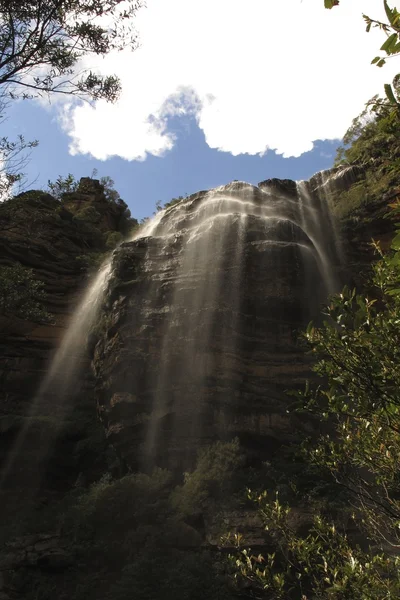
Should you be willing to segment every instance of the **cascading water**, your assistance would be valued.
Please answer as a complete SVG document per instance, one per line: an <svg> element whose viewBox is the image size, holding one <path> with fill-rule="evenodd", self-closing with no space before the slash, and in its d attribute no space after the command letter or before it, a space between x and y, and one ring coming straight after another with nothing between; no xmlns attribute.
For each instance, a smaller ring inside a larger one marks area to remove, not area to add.
<svg viewBox="0 0 400 600"><path fill-rule="evenodd" d="M109 438L124 461L132 468L148 469L155 464L178 468L191 464L199 446L216 439L238 435L272 435L276 427L283 432L282 399L292 380L294 386L304 374L304 362L295 342L295 330L317 314L321 302L338 287L331 266L338 260L335 233L324 193L318 193L310 183L270 180L255 186L237 181L208 192L201 192L156 214L133 238L114 252L114 258L103 265L75 312L64 338L33 402L29 418L41 414L43 403L56 396L60 420L66 417L79 377L88 332L94 327L98 340L93 361L97 385L96 393L99 414ZM11 471L18 455L27 451L24 447L29 431L29 424L20 433L0 477L2 483ZM50 449L44 446L39 454L44 460Z"/></svg>
<svg viewBox="0 0 400 600"><path fill-rule="evenodd" d="M273 429L289 377L282 377L286 362L300 361L295 342L295 330L317 315L322 301L338 287L331 267L337 256L332 223L323 197L314 194L308 184L270 180L257 187L239 182L194 195L157 215L151 236L124 245L115 253L104 315L106 324L99 336L94 358L99 412L109 438L125 461L133 468L150 468L155 464L176 468L191 464L197 450L202 444L236 434L243 435L254 427L261 433ZM295 384L302 368L286 368Z"/></svg>
<svg viewBox="0 0 400 600"><path fill-rule="evenodd" d="M17 460L31 452L31 443L30 434L35 425L35 420L42 419L46 411L46 405L52 404L52 417L54 421L52 434L45 444L42 439L40 448L36 448L36 462L35 467L36 471L33 475L34 482L31 486L31 495L34 496L36 488L40 487L40 480L43 474L37 470L43 466L51 452L51 446L56 442L58 430L62 428L72 409L73 400L80 388L82 372L85 367L89 368L86 347L87 337L98 316L104 294L109 280L111 269L111 259L107 259L100 268L98 273L93 279L74 312L62 341L51 362L49 369L32 401L29 412L25 417L25 422L13 444L6 461L2 466L0 473L0 487L4 486L8 478L15 478L19 476L16 467ZM133 235L132 240L141 235L151 235L158 222L157 217L147 222Z"/></svg>

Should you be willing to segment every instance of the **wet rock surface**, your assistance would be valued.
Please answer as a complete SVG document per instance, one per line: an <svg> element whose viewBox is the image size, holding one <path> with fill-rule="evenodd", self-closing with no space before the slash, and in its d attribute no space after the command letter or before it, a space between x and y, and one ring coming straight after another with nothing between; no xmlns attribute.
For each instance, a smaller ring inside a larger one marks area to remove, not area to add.
<svg viewBox="0 0 400 600"><path fill-rule="evenodd" d="M109 440L129 467L136 470L154 464L177 469L191 465L199 447L215 440L238 436L249 448L256 446L265 458L282 443L296 437L296 418L288 416L286 390L300 386L309 371L309 362L297 342L298 331L318 313L328 285L324 277L321 255L328 256L334 244L329 222L324 222L326 247L317 238L313 221L319 199L299 197L295 182L270 180L261 189L242 182L234 182L205 195L193 197L168 210L152 236L123 244L114 256L111 279L100 324L93 340L93 360L98 410Z"/></svg>

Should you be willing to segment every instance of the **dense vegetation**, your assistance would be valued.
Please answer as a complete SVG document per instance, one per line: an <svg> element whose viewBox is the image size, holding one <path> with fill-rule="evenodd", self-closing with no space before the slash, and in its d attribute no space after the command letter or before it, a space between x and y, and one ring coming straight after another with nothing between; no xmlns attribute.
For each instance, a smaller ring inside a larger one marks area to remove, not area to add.
<svg viewBox="0 0 400 600"><path fill-rule="evenodd" d="M133 23L135 15L141 5L140 0L86 0L46 0L0 0L0 123L4 122L9 104L16 99L30 99L40 96L64 95L73 96L90 101L101 99L113 102L119 97L121 87L119 78L114 75L102 75L96 70L82 67L83 61L95 57L103 57L112 51L127 48L134 50L137 46L137 38ZM38 144L37 140L28 141L20 134L14 141L5 136L0 137L0 200L7 198L18 190L23 192L24 176L23 171L29 156L29 151Z"/></svg>
<svg viewBox="0 0 400 600"><path fill-rule="evenodd" d="M104 453L100 463L106 473L94 483L79 479L60 505L44 507L45 521L40 521L37 510L24 521L24 534L51 529L61 532L73 557L67 569L49 573L26 567L14 571L13 586L27 600L58 598L72 600L227 600L233 597L296 600L380 600L400 597L399 563L400 485L398 476L400 419L400 238L397 234L387 255L376 244L377 259L367 291L361 295L347 288L327 305L323 327L310 326L304 338L316 360L315 369L321 384L297 393L295 409L309 422L318 423L322 433L306 441L300 452L299 446L281 448L271 461L253 468L246 462L237 440L212 445L200 452L195 468L180 479L168 471L156 469L151 473L120 473L114 455L107 461L104 437L79 442L78 461ZM108 230L95 203L75 204L75 195L86 191L71 175L48 184L52 197L42 192L23 194L3 204L0 214L11 227L18 216L18 234L48 247L50 231L69 229L78 248L85 247L76 262L87 267L120 241L135 224L109 178L101 179L106 207L120 209L122 218L117 230ZM373 99L373 111L362 114L346 134L337 162L363 167L363 177L334 199L336 211L349 225L358 217L365 219L365 208L377 205L386 213L390 202L396 212L400 181L399 119L392 106L399 101L399 79L385 100ZM0 313L45 321L43 286L30 270L19 265L0 268ZM255 505L266 528L262 553L242 549L246 542L238 533L229 535L230 523L225 514L251 508ZM212 530L212 523L217 536L227 532L220 544L239 548L227 565L214 539L204 548L205 532ZM76 87L75 91L114 96L116 82L108 87L93 80L88 89ZM56 76L64 75L60 70L36 83L39 92L57 90ZM74 10L101 7L103 3L69 3ZM397 27L397 12L389 12L389 27ZM9 4L32 9L43 4L33 2ZM383 50L389 55L397 52L393 39ZM88 33L98 36L96 44L103 34L89 28ZM183 199L179 197L166 204L165 209ZM252 489L245 496L242 492L246 485ZM331 9L338 1L324 2ZM110 10L120 3L108 2ZM58 4L50 1L46 10Z"/></svg>
<svg viewBox="0 0 400 600"><path fill-rule="evenodd" d="M321 384L297 395L302 410L326 423L326 433L313 442L308 441L303 448L305 459L315 467L316 478L329 474L339 491L331 490L324 507L325 515L318 514L301 535L290 521L291 509L276 496L265 494L249 494L260 507L262 517L274 543L275 552L266 556L253 556L245 550L235 560L238 580L249 582L257 598L300 599L304 598L365 599L397 598L400 593L400 575L398 559L400 510L399 463L400 447L400 232L393 241L393 251L388 255L381 255L374 267L370 290L367 297L345 288L341 294L332 298L326 309L326 320L321 328L309 326L305 337L317 361L313 370L321 377ZM329 499L345 492L351 511L343 507L337 515Z"/></svg>
<svg viewBox="0 0 400 600"><path fill-rule="evenodd" d="M198 530L201 518L217 514L223 505L237 506L242 493L242 482L238 473L244 464L237 439L226 443L219 442L200 452L197 465L178 486L171 472L157 468L150 474L136 473L113 479L109 473L90 486L77 486L64 501L64 513L53 516L53 526L61 527L62 535L67 539L75 557L67 577L60 578L53 586L45 577L30 578L23 570L15 575L15 585L23 592L25 600L51 600L55 593L70 600L125 600L132 597L138 600L202 600L205 596L210 600L228 600L233 597L227 581L227 570L224 559L209 548L204 548L202 537ZM37 524L28 520L26 530L36 530Z"/></svg>

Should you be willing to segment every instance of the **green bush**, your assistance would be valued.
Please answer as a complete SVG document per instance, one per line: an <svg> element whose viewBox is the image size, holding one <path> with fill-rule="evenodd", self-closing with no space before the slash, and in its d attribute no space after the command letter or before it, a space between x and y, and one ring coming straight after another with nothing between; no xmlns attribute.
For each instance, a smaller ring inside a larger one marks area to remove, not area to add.
<svg viewBox="0 0 400 600"><path fill-rule="evenodd" d="M105 244L107 249L111 250L113 249L123 241L123 235L119 232L114 231L107 234Z"/></svg>
<svg viewBox="0 0 400 600"><path fill-rule="evenodd" d="M126 476L118 480L112 480L109 475L105 476L82 494L77 503L66 516L64 520L64 530L73 535L76 540L91 540L95 545L99 545L107 553L109 548L114 548L118 554L122 552L125 555L135 551L145 539L157 529L169 513L168 498L171 482L171 474L167 471L157 469L150 475L139 473Z"/></svg>
<svg viewBox="0 0 400 600"><path fill-rule="evenodd" d="M243 460L238 439L228 442L219 441L210 446L200 450L196 467L192 473L186 473L183 485L176 488L172 495L173 506L184 515L195 513L204 508L209 501L214 501L223 498L231 488L234 474L243 464Z"/></svg>
<svg viewBox="0 0 400 600"><path fill-rule="evenodd" d="M86 221L92 224L96 224L100 222L102 216L96 210L93 206L89 205L80 209L74 216L75 219Z"/></svg>
<svg viewBox="0 0 400 600"><path fill-rule="evenodd" d="M48 189L52 196L57 199L61 200L63 194L68 193L74 192L79 188L79 183L70 172L66 177L60 175L55 182L48 181Z"/></svg>
<svg viewBox="0 0 400 600"><path fill-rule="evenodd" d="M50 322L51 315L45 309L44 304L46 297L44 290L44 284L35 278L32 269L26 268L19 263L12 266L6 267L0 267L0 314L5 315L13 315L23 319L27 319L39 322Z"/></svg>

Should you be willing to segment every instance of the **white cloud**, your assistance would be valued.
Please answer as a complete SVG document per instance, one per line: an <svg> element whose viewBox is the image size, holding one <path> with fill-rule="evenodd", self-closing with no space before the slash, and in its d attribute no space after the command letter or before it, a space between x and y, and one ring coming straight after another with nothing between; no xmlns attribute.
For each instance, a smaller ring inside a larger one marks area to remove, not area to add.
<svg viewBox="0 0 400 600"><path fill-rule="evenodd" d="M64 107L63 123L71 138L71 153L88 153L101 160L116 155L129 160L144 160L148 153L160 156L173 147L175 139L167 127L169 115L195 114L209 147L233 153L263 154L269 147L286 156L297 156L311 149L314 140L340 138L368 99L381 90L384 82L390 81L396 71L396 58L381 70L369 64L383 42L383 33L374 30L367 35L362 15L381 16L379 3L374 0L343 0L337 8L328 11L323 8L323 0L167 0L147 0L147 8L141 10L136 20L142 46L135 53L121 52L107 57L98 65L102 72L119 74L124 92L116 105L110 105L101 101L93 108L87 105Z"/></svg>

